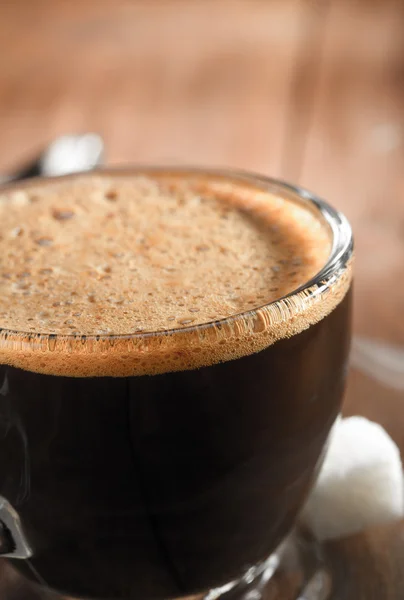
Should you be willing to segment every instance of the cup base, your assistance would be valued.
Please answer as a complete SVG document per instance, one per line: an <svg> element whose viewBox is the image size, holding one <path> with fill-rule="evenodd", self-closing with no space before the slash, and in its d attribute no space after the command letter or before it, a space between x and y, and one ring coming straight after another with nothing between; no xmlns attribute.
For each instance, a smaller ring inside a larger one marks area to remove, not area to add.
<svg viewBox="0 0 404 600"><path fill-rule="evenodd" d="M259 564L248 569L241 578L209 591L207 593L190 596L180 600L327 600L331 593L331 578L326 569L322 568L321 547L310 538L304 535L291 534L268 559ZM4 560L0 570L0 600L90 600L64 596L49 590L33 585L27 581ZM140 600L137 598L112 598L108 600Z"/></svg>

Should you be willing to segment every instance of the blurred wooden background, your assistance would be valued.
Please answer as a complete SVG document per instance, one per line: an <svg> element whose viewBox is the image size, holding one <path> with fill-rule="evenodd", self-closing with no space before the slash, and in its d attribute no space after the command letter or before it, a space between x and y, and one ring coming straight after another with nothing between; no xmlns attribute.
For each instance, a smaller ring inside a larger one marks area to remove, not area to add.
<svg viewBox="0 0 404 600"><path fill-rule="evenodd" d="M59 133L98 130L106 139L109 163L183 162L204 165L241 167L299 182L328 199L348 215L356 231L357 257L355 332L404 345L404 165L404 0L106 0L73 2L68 0L3 0L0 4L0 168L6 171L29 157ZM362 412L384 423L404 449L404 411L402 393L374 383L355 371L350 376L346 405L347 412Z"/></svg>

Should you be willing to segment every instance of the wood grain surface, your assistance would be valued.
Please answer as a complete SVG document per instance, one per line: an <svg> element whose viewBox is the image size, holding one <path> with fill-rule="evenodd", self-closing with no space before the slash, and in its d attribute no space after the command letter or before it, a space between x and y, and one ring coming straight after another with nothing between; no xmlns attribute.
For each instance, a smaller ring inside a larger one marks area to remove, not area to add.
<svg viewBox="0 0 404 600"><path fill-rule="evenodd" d="M0 2L0 168L6 172L22 164L58 134L94 130L105 136L109 164L164 162L244 168L295 181L317 192L345 212L354 226L357 249L354 332L404 346L404 164L404 0L323 0L144 0L108 0L72 2L68 0L4 0ZM330 544L324 551L337 591L332 597L341 599L400 598L404 597L404 523ZM404 425L403 392L374 382L354 370L350 376L345 407L346 414L364 414L383 424L404 451ZM286 578L286 587L281 588L277 597L287 599L291 580ZM26 598L20 590L13 600Z"/></svg>

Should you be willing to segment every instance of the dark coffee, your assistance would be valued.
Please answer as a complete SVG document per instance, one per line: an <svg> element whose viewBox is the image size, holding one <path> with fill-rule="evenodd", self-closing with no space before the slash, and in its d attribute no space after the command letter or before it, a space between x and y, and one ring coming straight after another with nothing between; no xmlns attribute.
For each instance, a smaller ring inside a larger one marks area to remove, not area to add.
<svg viewBox="0 0 404 600"><path fill-rule="evenodd" d="M33 314L34 332L5 330L1 341L0 454L0 492L18 513L33 556L28 560L13 560L14 566L30 579L68 596L99 599L164 598L193 594L226 583L270 555L290 529L312 483L333 421L339 412L347 364L350 322L350 266L341 263L337 270L287 298L239 316L225 314L231 300L222 294L214 306L206 306L190 283L185 295L183 281L174 280L173 289L180 287L186 305L203 312L202 322L180 323L178 329L147 334L139 331L110 337L93 331L99 310L101 328L115 327L120 310L126 327L130 289L121 290L122 303L111 303L106 313L96 301L93 313L87 306L75 318L74 327L84 326L81 333L66 334L66 323L59 327L56 315ZM266 302L293 278L309 278L324 265L308 264L313 241L319 238L324 261L326 224L307 208L306 226L321 223L310 233L306 255L293 220L281 225L291 236L273 267L274 280L251 278L255 287L262 287ZM161 318L151 302L142 311L152 323L170 320L167 298ZM247 308L249 293L257 306L257 289L246 290L247 279L237 301ZM114 265L99 273L96 286L110 286ZM51 273L44 273L48 299L54 286ZM72 310L61 295L54 312ZM219 311L221 320L207 325L208 311ZM40 269L46 270L43 247L39 243ZM276 208L283 213L296 201L291 199ZM146 245L160 244L155 230ZM119 194L119 175L110 194ZM265 195L265 184L256 182L256 190ZM19 304L8 320L23 313ZM250 183L231 181L233 189ZM164 292L153 282L153 295ZM42 318L48 331L37 331ZM53 232L51 246L57 246L59 240ZM34 260L26 270L36 274ZM61 268L61 281L69 281Z"/></svg>

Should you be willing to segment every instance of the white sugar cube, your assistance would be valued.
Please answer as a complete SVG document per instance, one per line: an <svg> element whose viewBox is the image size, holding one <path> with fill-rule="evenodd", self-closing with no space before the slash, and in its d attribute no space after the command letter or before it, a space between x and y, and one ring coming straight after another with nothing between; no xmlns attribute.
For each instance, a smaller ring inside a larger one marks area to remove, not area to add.
<svg viewBox="0 0 404 600"><path fill-rule="evenodd" d="M404 512L404 494L402 465L398 448L386 432L381 426L362 417L352 417L338 421L333 432L323 466L316 484L301 515L302 523L320 540L343 537L362 530L370 526L400 519Z"/></svg>

